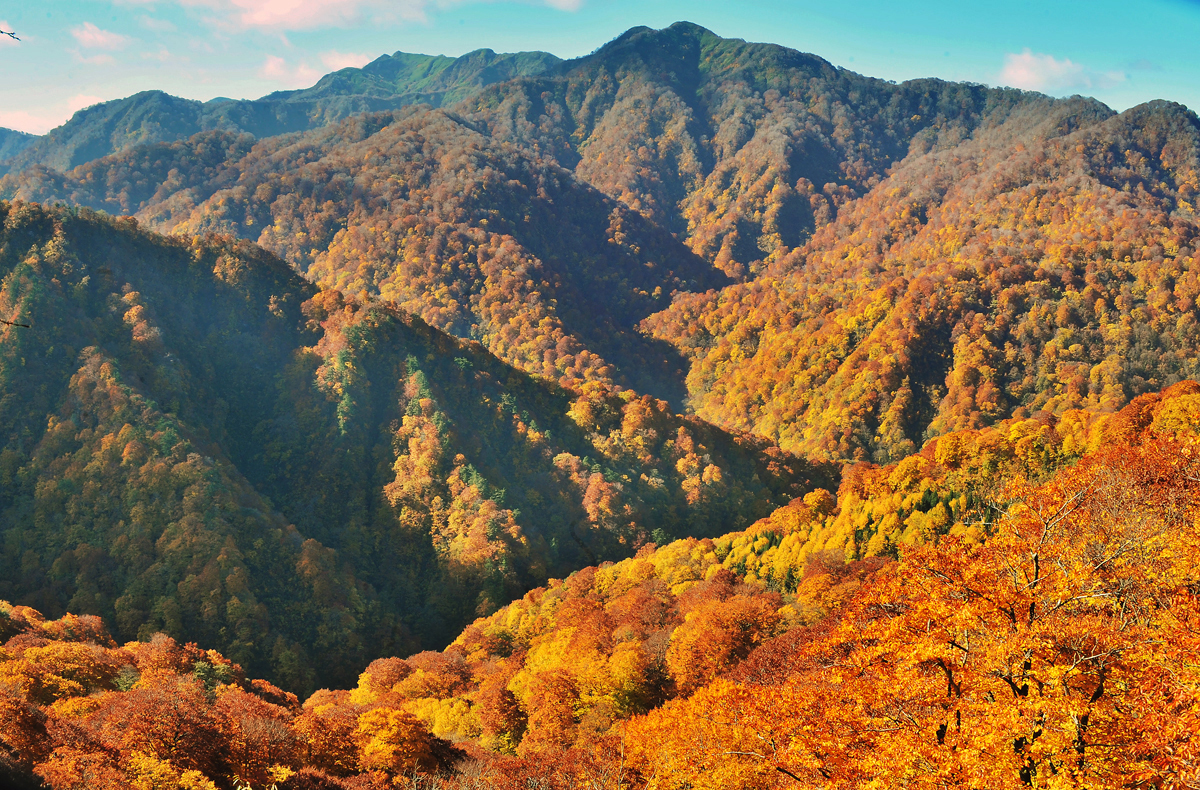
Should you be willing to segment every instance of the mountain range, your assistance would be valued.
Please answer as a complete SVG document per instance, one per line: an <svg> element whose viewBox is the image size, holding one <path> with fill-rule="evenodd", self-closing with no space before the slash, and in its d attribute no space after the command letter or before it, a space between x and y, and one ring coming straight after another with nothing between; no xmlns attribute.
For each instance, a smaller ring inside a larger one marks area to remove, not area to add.
<svg viewBox="0 0 1200 790"><path fill-rule="evenodd" d="M979 426L1011 414L1105 401L1115 409L1137 394L1196 374L1186 315L1194 315L1187 278L1197 228L1193 206L1200 153L1196 115L1180 105L1156 102L1116 114L1097 102L926 80L897 85L862 77L785 48L726 39L682 22L663 31L636 28L590 55L541 74L493 84L451 107L361 115L316 131L259 141L212 133L105 157L66 173L33 167L0 182L0 194L11 198L69 202L136 216L164 233L223 232L258 242L325 287L379 296L460 337L477 339L508 362L567 384L593 380L653 394L719 424L762 433L794 451L826 458L897 459L946 427ZM1146 300L1150 291L1178 294L1173 304ZM946 227L971 233L948 245ZM1112 321L1129 327L1121 335L1099 329Z"/></svg>
<svg viewBox="0 0 1200 790"><path fill-rule="evenodd" d="M309 89L275 92L256 100L236 100L220 97L204 102L178 98L160 91L147 91L122 99L100 103L76 112L68 122L40 137L0 129L0 166L17 171L36 163L63 170L143 144L180 140L203 131L219 130L258 138L319 128L356 113L392 109L420 102L436 106L457 101L492 83L541 73L556 66L560 59L542 51L501 55L484 48L456 58L398 53L382 56L361 68L348 67L327 75Z"/></svg>

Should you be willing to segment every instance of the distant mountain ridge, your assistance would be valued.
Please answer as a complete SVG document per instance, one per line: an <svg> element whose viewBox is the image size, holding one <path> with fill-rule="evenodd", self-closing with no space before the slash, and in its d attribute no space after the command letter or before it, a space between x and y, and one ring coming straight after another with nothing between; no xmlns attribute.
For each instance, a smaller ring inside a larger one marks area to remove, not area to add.
<svg viewBox="0 0 1200 790"><path fill-rule="evenodd" d="M147 91L80 110L70 120L40 138L6 130L0 133L0 164L10 172L41 164L62 171L139 145L180 140L205 131L244 133L260 138L319 128L357 113L395 109L419 102L439 106L460 101L494 82L543 73L561 61L545 51L499 54L489 49L480 49L455 58L398 52L382 56L361 68L345 68L323 76L312 88L276 92L255 100L216 99L206 102L184 99L159 91Z"/></svg>
<svg viewBox="0 0 1200 790"><path fill-rule="evenodd" d="M1154 100L1119 113L1097 101L923 78L898 84L838 69L820 57L681 24L631 30L587 56L563 63L483 52L457 59L396 55L254 103L215 99L198 108L161 93L102 110L78 127L77 155L130 133L174 135L187 117L279 120L419 97L429 103L354 114L317 128L256 139L243 124L132 146L63 171L38 162L0 177L0 679L0 788L8 765L57 789L265 786L302 790L738 787L1199 786L1200 655L1200 117L1180 104ZM457 776L417 777L467 755ZM305 703L253 674L312 697Z"/></svg>

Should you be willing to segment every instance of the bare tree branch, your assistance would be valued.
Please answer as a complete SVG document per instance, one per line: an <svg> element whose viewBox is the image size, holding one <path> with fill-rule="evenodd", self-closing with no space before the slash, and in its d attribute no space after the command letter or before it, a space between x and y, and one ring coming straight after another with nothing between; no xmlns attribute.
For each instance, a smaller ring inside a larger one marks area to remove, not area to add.
<svg viewBox="0 0 1200 790"><path fill-rule="evenodd" d="M13 32L0 30L0 35L6 35L13 39L17 41L22 40Z"/></svg>
<svg viewBox="0 0 1200 790"><path fill-rule="evenodd" d="M0 319L0 324L4 324L10 326L27 328L31 328L30 325Z"/></svg>
<svg viewBox="0 0 1200 790"><path fill-rule="evenodd" d="M799 782L803 781L800 778L800 777L788 770L781 766L776 766L776 770ZM823 772L820 772L828 778L828 775Z"/></svg>

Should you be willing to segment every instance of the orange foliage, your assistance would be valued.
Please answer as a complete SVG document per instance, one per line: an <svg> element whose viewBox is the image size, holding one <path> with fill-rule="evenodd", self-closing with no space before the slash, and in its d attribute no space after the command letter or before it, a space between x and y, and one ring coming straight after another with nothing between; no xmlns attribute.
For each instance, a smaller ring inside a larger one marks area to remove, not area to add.
<svg viewBox="0 0 1200 790"><path fill-rule="evenodd" d="M974 548L953 537L904 551L899 562L880 571L833 622L788 645L781 674L745 673L741 682L722 680L631 723L627 733L649 787L853 787L888 785L1002 787L1186 786L1200 778L1200 765L1190 747L1200 689L1194 628L1200 605L1193 586L1200 549L1200 444L1195 421L1179 436L1170 417L1161 420L1167 429L1108 444L1040 485L1015 476L1005 486L1009 503L989 528L987 544ZM1194 384L1130 406L1114 423L1169 415L1188 404Z"/></svg>
<svg viewBox="0 0 1200 790"><path fill-rule="evenodd" d="M682 693L686 694L711 681L746 657L754 648L774 635L780 624L779 607L769 600L743 594L706 601L687 613L685 620L672 634L666 657L667 669Z"/></svg>
<svg viewBox="0 0 1200 790"><path fill-rule="evenodd" d="M441 769L461 756L452 746L432 736L418 719L402 710L347 704L348 692L318 692L301 709L295 697L262 680L245 681L238 666L217 653L178 643L163 635L117 648L97 618L68 617L46 622L36 610L0 603L0 628L8 636L0 656L0 760L38 776L52 789L113 790L117 788L211 790L237 782L254 787L275 785L305 766L343 776L368 771L367 779ZM392 668L396 661L373 664Z"/></svg>

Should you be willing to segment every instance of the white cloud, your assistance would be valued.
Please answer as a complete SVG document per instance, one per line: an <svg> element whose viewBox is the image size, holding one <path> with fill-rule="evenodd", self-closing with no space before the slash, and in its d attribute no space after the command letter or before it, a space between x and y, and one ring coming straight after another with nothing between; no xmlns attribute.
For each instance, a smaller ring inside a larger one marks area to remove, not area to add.
<svg viewBox="0 0 1200 790"><path fill-rule="evenodd" d="M109 50L121 50L129 43L129 38L120 34L104 30L89 22L85 22L84 24L71 30L72 35L80 45L86 48Z"/></svg>
<svg viewBox="0 0 1200 790"><path fill-rule="evenodd" d="M164 46L160 46L157 51L150 51L142 53L142 58L146 60L156 60L160 62L165 63L173 61L186 61L186 58L174 58L168 49Z"/></svg>
<svg viewBox="0 0 1200 790"><path fill-rule="evenodd" d="M105 101L103 97L85 94L78 94L67 100L66 106L71 114L77 111Z"/></svg>
<svg viewBox="0 0 1200 790"><path fill-rule="evenodd" d="M64 102L59 102L36 110L14 110L8 111L0 110L0 127L10 128L33 134L44 134L54 128L61 125L73 115L76 111L103 101L103 97L79 94Z"/></svg>
<svg viewBox="0 0 1200 790"><path fill-rule="evenodd" d="M338 70L349 67L360 68L375 59L370 55L359 53L344 53L332 50L321 54L322 63L327 67L334 70Z"/></svg>
<svg viewBox="0 0 1200 790"><path fill-rule="evenodd" d="M182 5L205 7L216 11L219 18L212 20L225 27L236 29L255 28L271 30L296 30L326 27L339 27L361 23L366 16L374 20L398 18L413 20L424 20L429 0L178 0Z"/></svg>
<svg viewBox="0 0 1200 790"><path fill-rule="evenodd" d="M1067 59L1060 60L1048 54L1036 53L1027 48L1020 54L1009 53L1005 57L1005 64L999 78L1002 83L1019 88L1054 93L1082 89L1100 89L1111 88L1125 80L1125 75L1121 72L1098 73L1087 69L1082 65Z"/></svg>
<svg viewBox="0 0 1200 790"><path fill-rule="evenodd" d="M259 76L282 84L290 88L307 87L312 85L322 76L320 72L302 63L293 68L287 62L284 58L276 56L268 56L259 71Z"/></svg>
<svg viewBox="0 0 1200 790"><path fill-rule="evenodd" d="M66 119L60 112L32 112L25 110L0 110L0 127L7 128L34 134L42 134L59 125Z"/></svg>

